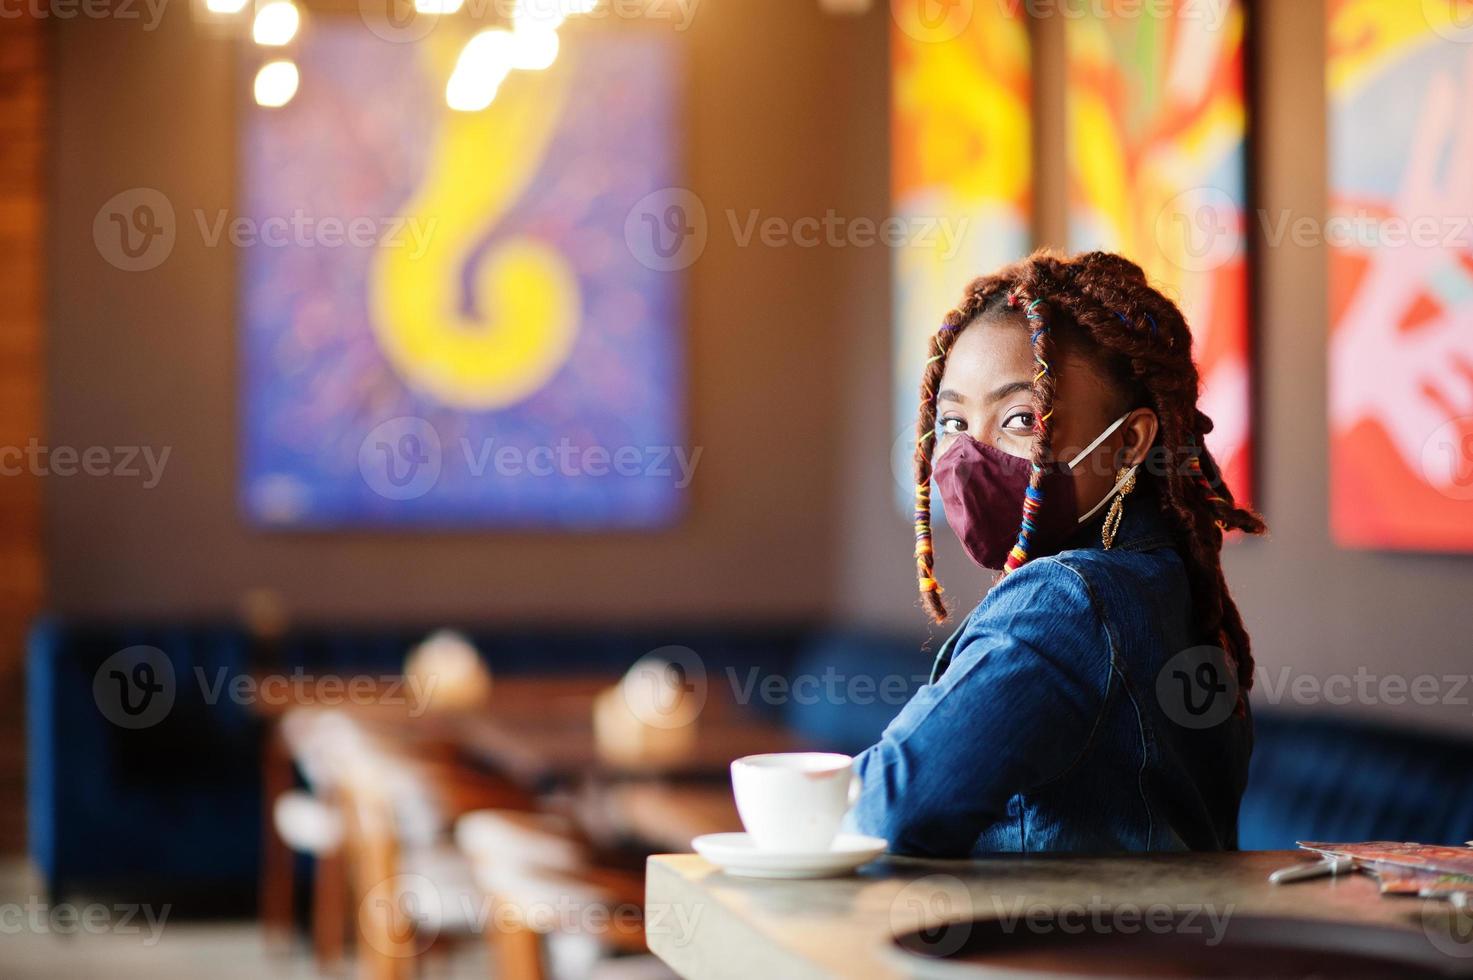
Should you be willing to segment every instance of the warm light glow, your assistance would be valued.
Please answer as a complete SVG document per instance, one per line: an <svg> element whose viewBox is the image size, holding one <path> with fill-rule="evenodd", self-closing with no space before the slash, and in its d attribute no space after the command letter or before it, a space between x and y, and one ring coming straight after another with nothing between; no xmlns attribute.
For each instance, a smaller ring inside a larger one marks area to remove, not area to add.
<svg viewBox="0 0 1473 980"><path fill-rule="evenodd" d="M291 101L298 89L299 77L297 66L291 61L282 60L266 63L258 72L254 81L254 97L259 106L272 108L284 106Z"/></svg>
<svg viewBox="0 0 1473 980"><path fill-rule="evenodd" d="M489 106L494 99L501 83L513 66L512 61L513 44L511 33L497 28L479 33L471 38L461 53L446 88L447 106L458 111L478 111Z"/></svg>
<svg viewBox="0 0 1473 980"><path fill-rule="evenodd" d="M296 5L289 0L272 0L258 10L253 25L253 38L256 43L265 46L282 46L290 42L297 32L300 24L300 15Z"/></svg>
<svg viewBox="0 0 1473 980"><path fill-rule="evenodd" d="M551 66L555 60L559 50L560 43L556 32L539 28L518 29L511 37L509 51L512 67L521 70L543 70Z"/></svg>
<svg viewBox="0 0 1473 980"><path fill-rule="evenodd" d="M544 30L556 30L568 16L591 13L598 7L600 0L517 0L512 19L514 27L519 31L524 29L537 28Z"/></svg>
<svg viewBox="0 0 1473 980"><path fill-rule="evenodd" d="M417 13L433 15L450 15L458 12L464 4L464 0L415 0L415 9Z"/></svg>
<svg viewBox="0 0 1473 980"><path fill-rule="evenodd" d="M206 7L209 12L217 14L234 14L240 12L246 4L246 0L206 0Z"/></svg>

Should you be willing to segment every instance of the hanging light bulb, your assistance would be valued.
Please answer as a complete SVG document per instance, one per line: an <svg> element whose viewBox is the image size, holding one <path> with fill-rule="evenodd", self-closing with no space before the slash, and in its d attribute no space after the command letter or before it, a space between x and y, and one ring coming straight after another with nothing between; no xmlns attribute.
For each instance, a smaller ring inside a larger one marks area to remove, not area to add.
<svg viewBox="0 0 1473 980"><path fill-rule="evenodd" d="M253 25L252 32L253 40L258 44L265 46L283 46L290 42L297 33L300 25L300 13L292 0L272 0L258 9Z"/></svg>
<svg viewBox="0 0 1473 980"><path fill-rule="evenodd" d="M290 102L297 92L299 81L299 73L296 65L288 60L277 60L263 65L256 75L253 86L255 99L258 105L270 108L275 108L283 106Z"/></svg>
<svg viewBox="0 0 1473 980"><path fill-rule="evenodd" d="M459 111L478 111L489 106L494 99L501 83L513 66L513 45L511 33L500 29L491 29L479 33L470 39L461 53L446 88L446 102L450 108Z"/></svg>

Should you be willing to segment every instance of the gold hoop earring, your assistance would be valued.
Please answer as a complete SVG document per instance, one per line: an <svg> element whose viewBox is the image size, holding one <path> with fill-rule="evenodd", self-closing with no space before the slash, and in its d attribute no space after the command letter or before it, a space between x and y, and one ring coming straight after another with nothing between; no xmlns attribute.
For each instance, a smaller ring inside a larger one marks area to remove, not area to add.
<svg viewBox="0 0 1473 980"><path fill-rule="evenodd" d="M1110 506L1102 526L1102 542L1104 550L1110 550L1122 519L1123 519L1124 498L1132 492L1136 485L1136 468L1133 466Z"/></svg>

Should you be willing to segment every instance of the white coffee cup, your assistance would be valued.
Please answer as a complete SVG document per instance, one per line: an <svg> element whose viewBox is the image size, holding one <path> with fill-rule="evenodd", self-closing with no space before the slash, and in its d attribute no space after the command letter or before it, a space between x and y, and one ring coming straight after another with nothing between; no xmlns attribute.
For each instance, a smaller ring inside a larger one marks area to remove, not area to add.
<svg viewBox="0 0 1473 980"><path fill-rule="evenodd" d="M753 755L737 759L730 765L736 805L745 829L760 850L778 853L806 853L829 850L847 811L858 798L861 783L853 771L853 757L837 753L803 752Z"/></svg>

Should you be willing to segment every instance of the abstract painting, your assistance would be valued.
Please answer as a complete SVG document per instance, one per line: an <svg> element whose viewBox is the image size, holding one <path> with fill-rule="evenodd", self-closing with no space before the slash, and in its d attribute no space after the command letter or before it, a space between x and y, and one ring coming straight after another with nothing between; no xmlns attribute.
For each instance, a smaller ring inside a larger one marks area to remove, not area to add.
<svg viewBox="0 0 1473 980"><path fill-rule="evenodd" d="M445 84L465 39L443 29L414 44L382 40L352 18L321 18L297 51L302 90L284 109L246 109L241 128L242 218L226 226L241 257L241 498L248 518L267 527L420 526L580 529L655 527L677 518L695 465L684 439L681 275L646 256L628 236L636 212L677 184L679 63L671 39L642 31L564 33L561 53L547 71L512 71L487 109L460 113L446 107Z"/></svg>
<svg viewBox="0 0 1473 980"><path fill-rule="evenodd" d="M1141 265L1154 285L1179 304L1193 332L1193 352L1202 375L1201 408L1215 423L1206 441L1238 500L1248 501L1252 488L1252 407L1246 185L1245 13L1243 1L1168 0L1144 6L1136 0L1101 0L1066 21L1069 247L1077 251L1100 249L1119 252Z"/></svg>
<svg viewBox="0 0 1473 980"><path fill-rule="evenodd" d="M1330 218L1323 232L1331 257L1329 383L1331 525L1335 541L1346 547L1473 552L1473 227L1473 182L1467 177L1467 161L1473 158L1473 20L1446 3L1405 3L1400 0L1332 0L1329 7Z"/></svg>
<svg viewBox="0 0 1473 980"><path fill-rule="evenodd" d="M914 485L910 474L920 379L930 338L972 279L1025 256L1031 248L1031 52L1022 1L999 0L983 4L895 4L892 34L892 215L908 228L907 243L893 251L893 368L895 437L892 442L892 465L901 509L908 514L914 505ZM926 17L927 9L950 10L948 16Z"/></svg>

